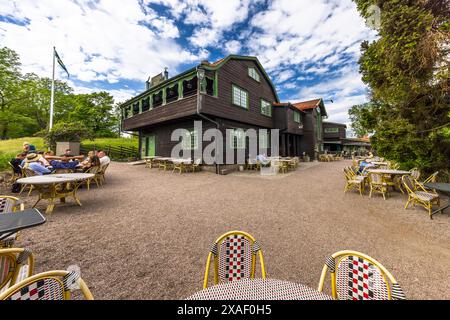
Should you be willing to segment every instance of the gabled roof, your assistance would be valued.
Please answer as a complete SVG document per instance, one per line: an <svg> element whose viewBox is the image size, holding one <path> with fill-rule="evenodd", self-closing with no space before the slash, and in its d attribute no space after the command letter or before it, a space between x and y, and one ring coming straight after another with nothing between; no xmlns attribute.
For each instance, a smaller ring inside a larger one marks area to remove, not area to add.
<svg viewBox="0 0 450 320"><path fill-rule="evenodd" d="M278 95L276 89L271 80L259 61L257 57L251 56L230 55L226 57L216 61L212 63L205 61L202 62L199 67L201 67L207 70L217 70L219 69L230 60L247 60L254 61L258 67L260 71L266 79L271 87L271 88L276 99L275 103L276 102L280 102L279 101Z"/></svg>
<svg viewBox="0 0 450 320"><path fill-rule="evenodd" d="M306 101L295 103L294 102L293 106L302 111L304 111L310 109L314 109L318 107L321 109L321 113L326 116L327 116L327 114L324 103L322 98L318 98L320 99L317 99Z"/></svg>

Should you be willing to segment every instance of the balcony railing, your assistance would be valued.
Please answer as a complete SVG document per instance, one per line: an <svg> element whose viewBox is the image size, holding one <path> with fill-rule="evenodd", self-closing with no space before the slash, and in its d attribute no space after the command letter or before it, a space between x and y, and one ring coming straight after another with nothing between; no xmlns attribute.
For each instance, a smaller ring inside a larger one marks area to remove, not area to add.
<svg viewBox="0 0 450 320"><path fill-rule="evenodd" d="M143 94L138 98L132 99L122 107L122 114L124 120L144 112L150 111L155 108L162 107L166 105L183 99L197 94L198 90L198 79L195 71L179 79L167 83L167 85L150 90L147 94ZM209 74L204 77L200 87L200 92L206 94L213 96L217 96L217 76Z"/></svg>

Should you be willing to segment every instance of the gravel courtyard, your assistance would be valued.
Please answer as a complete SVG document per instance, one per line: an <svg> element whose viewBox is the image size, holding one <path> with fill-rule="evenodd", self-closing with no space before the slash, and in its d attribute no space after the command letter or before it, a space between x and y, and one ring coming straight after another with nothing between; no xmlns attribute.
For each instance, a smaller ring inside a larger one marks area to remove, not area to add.
<svg viewBox="0 0 450 320"><path fill-rule="evenodd" d="M236 229L246 231L254 235L263 247L268 277L301 283L316 288L325 259L330 254L343 249L352 249L366 253L380 261L397 279L409 299L450 299L450 212L436 214L431 221L426 211L420 207L403 210L407 197L395 191L385 202L379 194L370 199L353 191L343 194L344 181L342 168L351 164L347 161L329 163L315 163L283 176L263 178L255 174L234 173L225 177L206 172L180 175L123 163L112 163L107 172L107 181L103 188L81 189L79 195L83 207L78 207L70 198L65 205L57 205L53 214L44 225L23 231L17 245L31 247L36 257L36 272L66 268L71 265L80 265L82 275L96 299L183 299L201 289L206 258L213 241L224 232ZM34 203L35 196L25 197L27 208ZM45 201L37 208L44 209Z"/></svg>

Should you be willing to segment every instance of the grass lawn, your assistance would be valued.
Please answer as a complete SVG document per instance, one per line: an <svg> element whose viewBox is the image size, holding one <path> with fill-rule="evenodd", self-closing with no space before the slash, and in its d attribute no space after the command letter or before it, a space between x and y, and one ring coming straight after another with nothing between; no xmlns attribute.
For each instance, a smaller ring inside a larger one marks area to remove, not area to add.
<svg viewBox="0 0 450 320"><path fill-rule="evenodd" d="M23 138L4 140L0 140L0 171L4 170L8 168L8 163L17 153L21 152L23 143L25 141L35 145L37 150L46 150L46 148L43 139L38 137L23 137ZM138 138L98 138L93 140L86 140L82 141L82 145L86 148L93 148L95 145L97 148L110 146L117 147L123 146L124 147L134 147L138 148Z"/></svg>

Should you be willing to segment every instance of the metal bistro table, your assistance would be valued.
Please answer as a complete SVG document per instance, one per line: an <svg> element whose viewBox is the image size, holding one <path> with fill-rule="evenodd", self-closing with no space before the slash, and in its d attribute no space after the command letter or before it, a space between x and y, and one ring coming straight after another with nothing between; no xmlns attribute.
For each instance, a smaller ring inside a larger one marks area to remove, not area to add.
<svg viewBox="0 0 450 320"><path fill-rule="evenodd" d="M65 199L70 196L73 197L77 204L81 207L81 203L77 196L77 191L83 182L95 176L94 174L86 173L71 173L67 174L52 174L39 176L35 176L24 178L17 180L17 183L32 185L39 193L39 197L37 201L33 206L33 208L42 200L48 200L48 204L45 212L48 214L52 214L55 204L55 200L60 199L60 203L65 203Z"/></svg>
<svg viewBox="0 0 450 320"><path fill-rule="evenodd" d="M440 193L444 194L450 197L450 183L426 183L423 185L427 188L436 190L439 194ZM449 207L450 207L450 200L445 206L441 207L437 210L432 213L432 215L440 211L443 213L443 211Z"/></svg>
<svg viewBox="0 0 450 320"><path fill-rule="evenodd" d="M316 290L301 284L285 281L273 279L242 279L244 280L233 281L228 283L216 285L205 289L196 293L188 298L186 300L333 300L332 297Z"/></svg>
<svg viewBox="0 0 450 320"><path fill-rule="evenodd" d="M36 209L28 209L28 210L12 212L8 213L0 214L0 240L3 240L21 230L29 228L40 225L46 222L46 220L42 214Z"/></svg>

